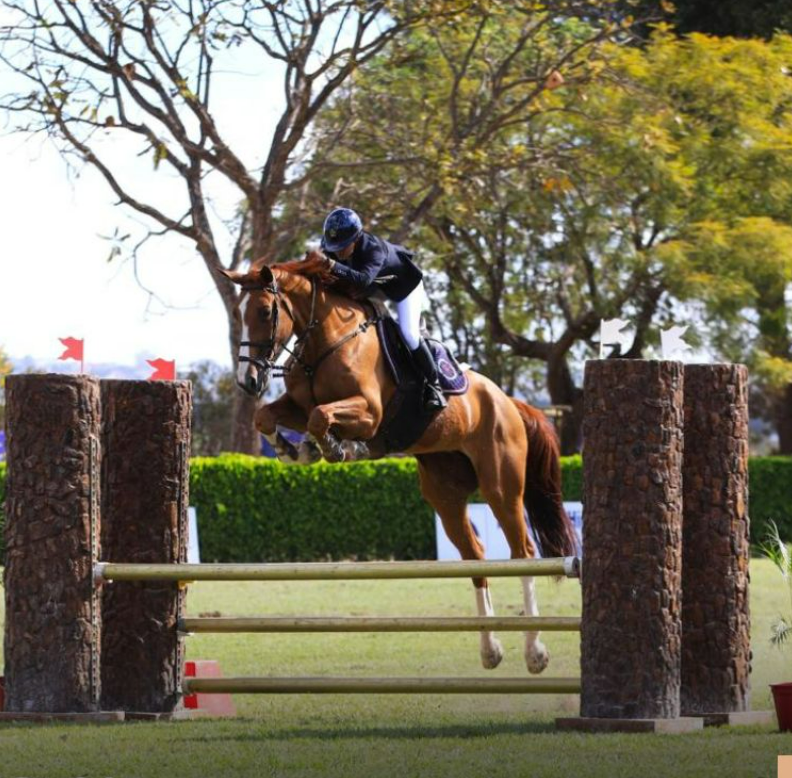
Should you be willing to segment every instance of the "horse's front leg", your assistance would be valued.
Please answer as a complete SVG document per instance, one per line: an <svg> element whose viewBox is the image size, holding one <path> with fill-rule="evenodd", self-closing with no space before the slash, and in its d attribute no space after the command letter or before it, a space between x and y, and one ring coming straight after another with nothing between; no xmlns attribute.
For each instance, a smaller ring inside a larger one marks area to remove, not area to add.
<svg viewBox="0 0 792 778"><path fill-rule="evenodd" d="M287 464L310 464L321 459L321 451L313 439L307 438L296 447L276 429L279 425L305 433L307 425L307 416L303 409L292 400L288 394L284 394L272 403L263 405L258 409L255 415L255 426L275 450L278 460Z"/></svg>
<svg viewBox="0 0 792 778"><path fill-rule="evenodd" d="M351 461L370 457L370 451L365 441L374 436L381 417L373 411L369 402L365 397L359 395L336 402L317 406L309 415L307 427L308 431L318 442L326 459L332 462Z"/></svg>

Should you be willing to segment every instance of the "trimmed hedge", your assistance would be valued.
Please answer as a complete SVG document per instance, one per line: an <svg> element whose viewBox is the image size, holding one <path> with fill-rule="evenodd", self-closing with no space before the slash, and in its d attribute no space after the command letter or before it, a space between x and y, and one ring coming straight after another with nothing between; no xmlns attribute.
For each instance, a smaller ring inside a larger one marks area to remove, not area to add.
<svg viewBox="0 0 792 778"><path fill-rule="evenodd" d="M767 531L768 522L774 521L778 526L781 537L792 543L792 457L788 456L769 456L749 458L749 503L751 522L751 539L754 544L764 541Z"/></svg>
<svg viewBox="0 0 792 778"><path fill-rule="evenodd" d="M340 465L321 463L310 467L284 466L273 460L235 455L225 455L215 458L198 458L191 461L191 502L198 510L202 559L207 562L310 561L341 559L412 559L433 558L435 546L433 511L420 496L415 461L409 457ZM766 457L749 459L752 542L763 540L768 520L775 520L784 538L792 540L792 457ZM578 502L582 496L582 461L579 455L562 459L564 499ZM4 502L6 465L0 462L0 509Z"/></svg>
<svg viewBox="0 0 792 778"><path fill-rule="evenodd" d="M417 485L416 462L410 458L359 462L340 466L321 463L308 467L286 466L275 461L239 455L223 455L216 458L197 458L191 462L191 504L197 508L200 530L201 560L209 562L363 559L401 559L432 558L435 548L433 514L421 497Z"/></svg>
<svg viewBox="0 0 792 778"><path fill-rule="evenodd" d="M344 559L410 559L433 558L435 547L434 511L421 499L415 461L409 457L341 465L318 464L307 468L282 465L274 461L235 455L226 455L216 458L195 459L192 463L191 502L198 509L202 560L209 561L270 561ZM784 537L792 540L792 457L750 458L749 463L752 542L763 540L768 520L776 521ZM582 460L580 455L562 458L564 500L582 500Z"/></svg>

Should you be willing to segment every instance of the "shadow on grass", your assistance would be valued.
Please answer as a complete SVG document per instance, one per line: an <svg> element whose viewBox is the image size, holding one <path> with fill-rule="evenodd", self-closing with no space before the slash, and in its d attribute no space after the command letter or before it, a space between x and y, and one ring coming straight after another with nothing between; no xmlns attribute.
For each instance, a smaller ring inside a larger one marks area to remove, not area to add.
<svg viewBox="0 0 792 778"><path fill-rule="evenodd" d="M522 723L498 723L482 725L455 725L430 727L416 726L402 726L339 728L320 729L307 727L300 727L257 733L249 731L235 735L225 732L209 739L216 742L227 741L256 741L265 739L271 741L287 741L307 739L324 741L381 738L400 740L454 739L487 738L498 735L553 734L556 732L553 722L524 722ZM236 719L240 723L249 725L258 723L256 719ZM186 743L193 738L185 738ZM199 739L205 742L206 736Z"/></svg>

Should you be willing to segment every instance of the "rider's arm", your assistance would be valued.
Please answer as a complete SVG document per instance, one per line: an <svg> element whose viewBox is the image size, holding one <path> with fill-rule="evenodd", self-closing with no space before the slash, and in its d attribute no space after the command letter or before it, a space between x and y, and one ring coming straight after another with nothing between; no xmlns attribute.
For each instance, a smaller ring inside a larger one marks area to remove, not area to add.
<svg viewBox="0 0 792 778"><path fill-rule="evenodd" d="M386 259L386 251L379 246L375 245L368 250L359 270L350 267L337 260L333 263L330 271L333 276L347 282L356 292L362 292L372 286L377 276L384 266Z"/></svg>

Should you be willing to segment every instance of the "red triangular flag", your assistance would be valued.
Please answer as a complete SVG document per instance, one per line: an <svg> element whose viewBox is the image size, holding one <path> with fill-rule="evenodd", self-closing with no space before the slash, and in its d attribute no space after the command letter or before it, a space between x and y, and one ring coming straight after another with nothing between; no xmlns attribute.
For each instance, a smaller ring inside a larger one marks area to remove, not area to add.
<svg viewBox="0 0 792 778"><path fill-rule="evenodd" d="M67 348L60 357L59 360L73 359L79 361L83 361L84 345L84 340L70 337L59 338L60 342Z"/></svg>
<svg viewBox="0 0 792 778"><path fill-rule="evenodd" d="M148 380L175 380L176 375L175 364L175 360L170 361L162 359L156 359L154 360L146 360L149 365L155 369L155 372L150 375Z"/></svg>

